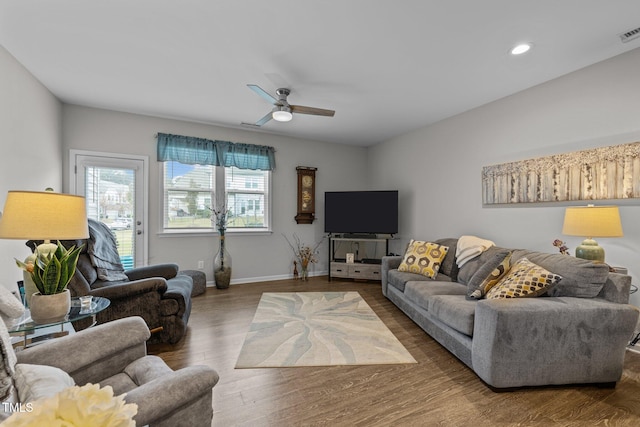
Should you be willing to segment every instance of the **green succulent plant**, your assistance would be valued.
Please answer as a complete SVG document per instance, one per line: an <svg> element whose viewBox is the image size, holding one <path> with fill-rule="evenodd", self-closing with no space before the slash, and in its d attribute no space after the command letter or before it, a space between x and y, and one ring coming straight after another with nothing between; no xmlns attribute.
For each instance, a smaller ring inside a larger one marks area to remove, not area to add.
<svg viewBox="0 0 640 427"><path fill-rule="evenodd" d="M18 267L29 273L39 292L43 295L51 295L60 293L64 291L71 280L76 268L77 263L82 246L78 247L73 246L68 250L58 242L56 250L52 252L42 253L36 249L33 254L24 263L16 259L16 263Z"/></svg>

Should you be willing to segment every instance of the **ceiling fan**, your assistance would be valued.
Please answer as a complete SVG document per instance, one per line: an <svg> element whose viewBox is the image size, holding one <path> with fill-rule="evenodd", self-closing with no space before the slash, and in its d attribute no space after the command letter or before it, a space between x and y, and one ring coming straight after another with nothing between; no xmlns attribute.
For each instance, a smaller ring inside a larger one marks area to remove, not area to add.
<svg viewBox="0 0 640 427"><path fill-rule="evenodd" d="M242 123L248 125L260 127L272 119L282 122L287 122L293 119L293 113L314 115L330 117L334 117L335 111L331 110L297 105L292 105L288 103L287 98L290 93L290 89L284 88L280 88L276 90L277 99L258 86L253 84L247 84L248 87L270 103L274 105L272 111L268 113L254 124L246 123Z"/></svg>

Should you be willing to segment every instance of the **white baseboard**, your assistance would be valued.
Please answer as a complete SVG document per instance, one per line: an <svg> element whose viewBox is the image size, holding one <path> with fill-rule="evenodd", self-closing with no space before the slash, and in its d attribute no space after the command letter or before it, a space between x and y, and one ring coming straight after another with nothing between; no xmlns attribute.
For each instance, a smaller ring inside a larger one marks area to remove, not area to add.
<svg viewBox="0 0 640 427"><path fill-rule="evenodd" d="M247 278L231 279L230 285L242 284L260 282L267 282L271 281L293 279L293 274L287 274L285 275L261 276ZM320 276L324 276L328 275L328 271L319 271L317 272L309 273L310 277ZM207 281L206 287L215 287L215 281Z"/></svg>
<svg viewBox="0 0 640 427"><path fill-rule="evenodd" d="M627 346L626 349L628 351L640 354L640 347L636 346Z"/></svg>

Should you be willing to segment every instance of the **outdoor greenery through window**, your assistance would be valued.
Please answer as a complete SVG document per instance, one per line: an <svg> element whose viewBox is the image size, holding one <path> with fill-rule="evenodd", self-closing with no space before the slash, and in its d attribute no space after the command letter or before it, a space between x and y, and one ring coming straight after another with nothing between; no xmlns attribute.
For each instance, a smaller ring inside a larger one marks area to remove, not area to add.
<svg viewBox="0 0 640 427"><path fill-rule="evenodd" d="M192 229L215 230L211 215L216 200L226 200L228 212L228 231L241 230L258 230L265 231L270 229L269 212L269 187L270 171L243 169L228 167L205 165L188 165L173 161L164 161L163 165L164 207L164 230Z"/></svg>

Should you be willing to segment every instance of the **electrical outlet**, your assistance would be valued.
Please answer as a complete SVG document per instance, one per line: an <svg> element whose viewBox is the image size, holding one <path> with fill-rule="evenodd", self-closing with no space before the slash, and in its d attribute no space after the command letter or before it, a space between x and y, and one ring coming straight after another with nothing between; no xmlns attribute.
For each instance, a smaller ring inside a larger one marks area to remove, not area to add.
<svg viewBox="0 0 640 427"><path fill-rule="evenodd" d="M198 267L196 268L200 269L204 269L204 261L200 260L199 262L198 260Z"/></svg>

